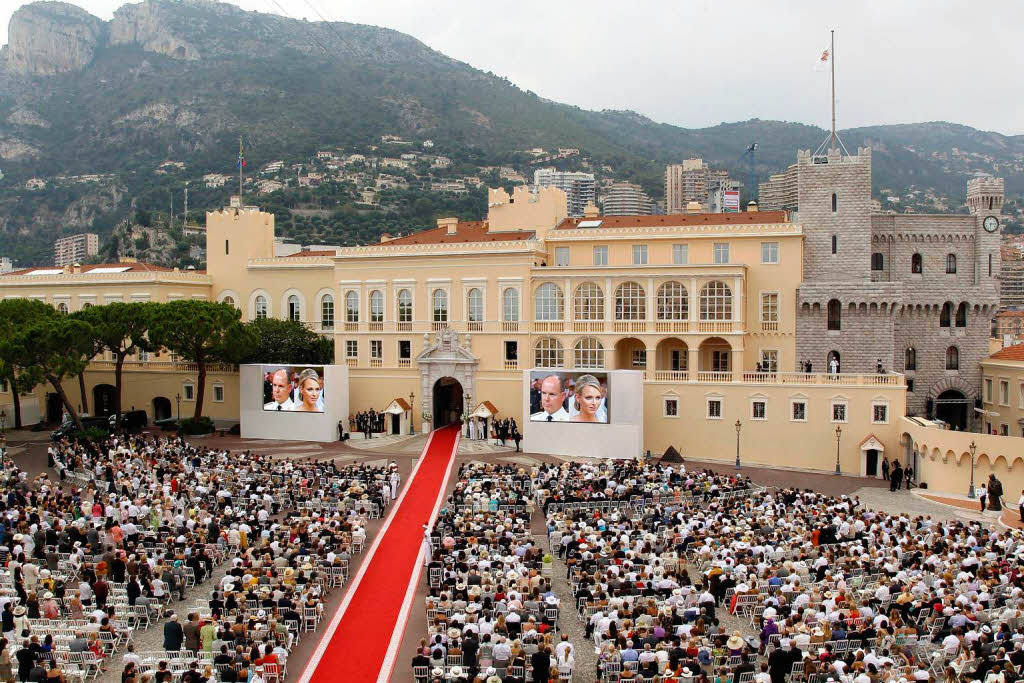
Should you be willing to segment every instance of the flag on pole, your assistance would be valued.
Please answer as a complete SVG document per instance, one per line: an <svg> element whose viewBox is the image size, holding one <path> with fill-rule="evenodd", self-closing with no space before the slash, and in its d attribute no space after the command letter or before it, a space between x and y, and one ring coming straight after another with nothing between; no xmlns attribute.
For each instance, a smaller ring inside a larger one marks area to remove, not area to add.
<svg viewBox="0 0 1024 683"><path fill-rule="evenodd" d="M236 166L239 170L246 167L246 162L244 157L244 153L240 151L237 162Z"/></svg>
<svg viewBox="0 0 1024 683"><path fill-rule="evenodd" d="M821 62L828 62L830 58L830 51L829 49L825 49L822 53L820 59Z"/></svg>
<svg viewBox="0 0 1024 683"><path fill-rule="evenodd" d="M826 47L821 53L814 65L814 71L823 72L828 70L831 57L831 50Z"/></svg>

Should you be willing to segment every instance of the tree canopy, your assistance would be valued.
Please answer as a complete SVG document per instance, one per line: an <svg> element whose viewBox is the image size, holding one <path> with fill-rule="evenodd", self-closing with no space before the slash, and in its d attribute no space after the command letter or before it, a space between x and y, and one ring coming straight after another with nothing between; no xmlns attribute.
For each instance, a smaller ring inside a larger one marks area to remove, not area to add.
<svg viewBox="0 0 1024 683"><path fill-rule="evenodd" d="M310 330L298 321L269 318L258 318L244 325L251 330L255 342L250 351L241 361L245 363L323 364L330 364L334 362L334 345L333 341Z"/></svg>

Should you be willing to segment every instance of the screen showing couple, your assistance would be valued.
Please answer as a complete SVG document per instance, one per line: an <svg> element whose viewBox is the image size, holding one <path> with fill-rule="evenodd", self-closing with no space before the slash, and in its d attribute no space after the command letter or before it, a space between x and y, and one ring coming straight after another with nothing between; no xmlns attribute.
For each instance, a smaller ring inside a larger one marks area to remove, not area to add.
<svg viewBox="0 0 1024 683"><path fill-rule="evenodd" d="M324 366L298 366L264 365L262 369L263 375L263 410L271 412L302 412L323 413L325 403Z"/></svg>
<svg viewBox="0 0 1024 683"><path fill-rule="evenodd" d="M609 379L607 373L599 372L555 372L535 369L531 372L530 395L530 419L534 422L562 422L609 423L610 406L609 395Z"/></svg>

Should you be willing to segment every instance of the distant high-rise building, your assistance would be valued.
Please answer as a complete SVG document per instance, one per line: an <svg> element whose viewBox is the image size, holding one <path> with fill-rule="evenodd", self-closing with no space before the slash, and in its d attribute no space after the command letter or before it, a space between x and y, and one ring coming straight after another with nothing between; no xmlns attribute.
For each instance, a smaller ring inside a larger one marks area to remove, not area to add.
<svg viewBox="0 0 1024 683"><path fill-rule="evenodd" d="M0 274L4 274L13 271L13 265L12 260L8 257L0 257Z"/></svg>
<svg viewBox="0 0 1024 683"><path fill-rule="evenodd" d="M690 158L679 164L666 165L665 180L665 198L666 214L685 213L689 202L698 201L705 210L709 206L709 191L730 181L727 170L711 169L707 163L698 158Z"/></svg>
<svg viewBox="0 0 1024 683"><path fill-rule="evenodd" d="M1000 308L1024 310L1024 262L1014 250L1003 250L1002 261L1002 266L1000 270Z"/></svg>
<svg viewBox="0 0 1024 683"><path fill-rule="evenodd" d="M564 191L568 199L568 210L569 216L582 216L585 208L588 204L596 203L596 184L594 174L581 172L567 172L559 171L553 168L537 169L534 174L534 191L550 187L555 187Z"/></svg>
<svg viewBox="0 0 1024 683"><path fill-rule="evenodd" d="M54 243L54 264L59 267L82 262L85 258L97 255L99 250L99 239L96 233L83 233L58 239Z"/></svg>
<svg viewBox="0 0 1024 683"><path fill-rule="evenodd" d="M767 181L759 184L758 191L758 202L760 210L796 210L798 203L797 165L793 164L784 173L771 175Z"/></svg>
<svg viewBox="0 0 1024 683"><path fill-rule="evenodd" d="M708 194L706 206L707 211L711 213L740 212L741 208L740 203L740 192L743 186L741 182L731 179L726 174L724 178L716 174L709 181Z"/></svg>
<svg viewBox="0 0 1024 683"><path fill-rule="evenodd" d="M611 184L602 194L602 213L607 216L624 215L649 215L653 213L653 202L640 186L632 183L624 182Z"/></svg>

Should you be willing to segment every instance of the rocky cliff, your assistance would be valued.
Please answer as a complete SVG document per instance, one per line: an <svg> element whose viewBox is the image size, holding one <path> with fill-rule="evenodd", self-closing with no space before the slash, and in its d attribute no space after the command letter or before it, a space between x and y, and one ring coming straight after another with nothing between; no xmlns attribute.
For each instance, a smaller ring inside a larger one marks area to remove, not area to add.
<svg viewBox="0 0 1024 683"><path fill-rule="evenodd" d="M192 60L199 59L199 52L196 47L181 37L174 34L169 27L174 25L173 17L165 4L148 0L144 3L123 6L115 12L110 28L109 44L117 46L138 46L147 51L165 55L172 58Z"/></svg>
<svg viewBox="0 0 1024 683"><path fill-rule="evenodd" d="M12 15L9 26L9 44L6 53L7 68L14 73L26 76L46 76L80 70L92 62L95 52L105 41L106 23L73 5L59 2L36 2L20 8Z"/></svg>

